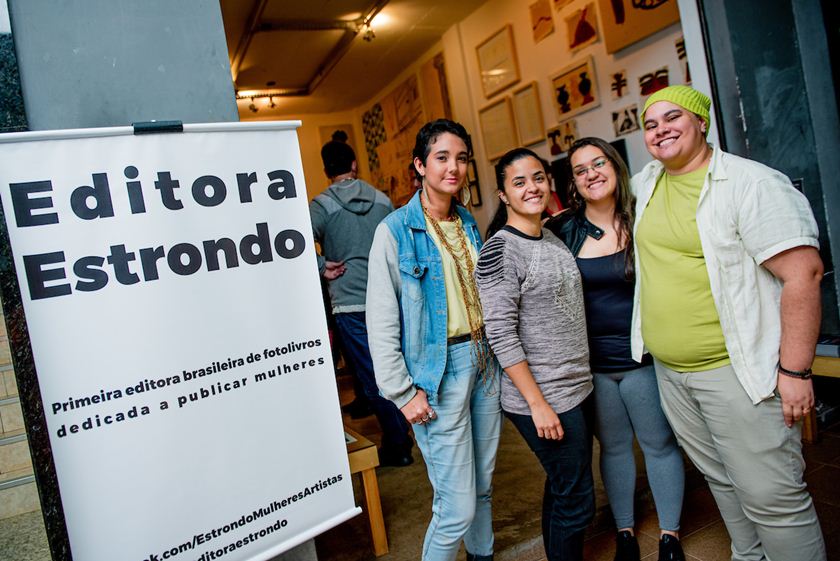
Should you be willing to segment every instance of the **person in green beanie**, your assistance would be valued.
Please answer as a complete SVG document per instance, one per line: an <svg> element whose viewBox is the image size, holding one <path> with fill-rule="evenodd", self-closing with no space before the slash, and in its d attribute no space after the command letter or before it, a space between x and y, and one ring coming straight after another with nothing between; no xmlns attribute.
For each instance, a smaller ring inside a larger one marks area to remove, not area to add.
<svg viewBox="0 0 840 561"><path fill-rule="evenodd" d="M825 546L814 506L804 482L800 419L813 408L814 396L810 373L820 322L820 282L824 270L818 251L818 230L808 201L783 174L762 164L723 151L707 142L710 120L710 100L705 94L686 86L670 86L648 97L641 116L646 147L654 159L632 178L632 188L637 198L635 230L637 283L635 289L631 345L635 360L641 359L644 348L653 355L662 407L682 447L707 480L731 537L732 560L826 560Z"/></svg>

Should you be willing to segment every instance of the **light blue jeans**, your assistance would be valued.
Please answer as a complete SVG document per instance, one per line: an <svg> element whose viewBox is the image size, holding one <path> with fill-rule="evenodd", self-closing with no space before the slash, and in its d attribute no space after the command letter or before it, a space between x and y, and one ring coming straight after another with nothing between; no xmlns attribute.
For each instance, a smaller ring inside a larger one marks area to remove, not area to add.
<svg viewBox="0 0 840 561"><path fill-rule="evenodd" d="M492 512L491 507L492 480L501 427L499 365L493 360L486 387L471 354L471 341L448 347L446 370L436 399L430 398L430 404L437 414L436 419L424 424L414 425L415 438L424 458L433 491L432 518L425 536L422 559L426 561L448 561L456 559L462 538L469 553L479 556L490 556L493 552Z"/></svg>

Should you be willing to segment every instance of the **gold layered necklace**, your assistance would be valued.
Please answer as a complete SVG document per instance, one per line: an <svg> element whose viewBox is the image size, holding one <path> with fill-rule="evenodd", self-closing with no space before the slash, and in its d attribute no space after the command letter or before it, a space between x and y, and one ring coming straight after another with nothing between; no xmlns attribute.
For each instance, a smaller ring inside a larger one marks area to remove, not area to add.
<svg viewBox="0 0 840 561"><path fill-rule="evenodd" d="M488 367L490 359L490 351L483 328L482 311L476 283L474 277L474 263L469 248L462 220L457 213L451 210L448 220L454 222L458 248L453 247L439 223L428 211L421 198L421 206L425 216L431 225L446 252L451 256L455 265L457 279L460 287L467 314L467 319L469 324L472 347L485 388L488 386ZM423 194L428 202L428 196L424 190Z"/></svg>

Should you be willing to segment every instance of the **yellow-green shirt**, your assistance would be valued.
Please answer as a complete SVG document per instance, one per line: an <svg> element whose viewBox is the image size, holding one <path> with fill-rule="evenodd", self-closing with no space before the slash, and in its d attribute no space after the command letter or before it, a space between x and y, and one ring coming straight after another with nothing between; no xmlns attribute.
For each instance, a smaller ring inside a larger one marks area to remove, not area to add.
<svg viewBox="0 0 840 561"><path fill-rule="evenodd" d="M718 314L714 302L696 220L697 207L707 171L705 167L676 177L664 172L657 182L654 192L638 226L636 240L640 266L642 335L645 346L650 353L673 371L702 371L720 367L730 363Z"/></svg>
<svg viewBox="0 0 840 561"><path fill-rule="evenodd" d="M426 219L427 231L438 249L441 256L447 302L447 338L469 334L471 330L469 324L465 302L458 276L456 262L440 241L435 230L427 217ZM463 227L454 221L438 221L450 247L452 247L458 256L462 258L461 235L458 231ZM477 260L477 253L475 248L470 242L465 233L463 234L473 265ZM467 286L469 290L472 283L472 277L467 273L465 280L471 284ZM466 272L466 262L462 261L461 265Z"/></svg>

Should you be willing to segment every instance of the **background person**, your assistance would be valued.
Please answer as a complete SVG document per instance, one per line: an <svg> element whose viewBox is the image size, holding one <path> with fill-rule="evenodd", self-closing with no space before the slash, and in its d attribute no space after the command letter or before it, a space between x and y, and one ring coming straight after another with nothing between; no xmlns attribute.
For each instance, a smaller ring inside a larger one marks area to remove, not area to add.
<svg viewBox="0 0 840 561"><path fill-rule="evenodd" d="M309 207L314 237L321 247L322 255L318 256L319 273L328 281L329 295L344 358L349 361L382 428L382 445L379 451L380 466L406 466L412 463L411 450L413 446L408 425L398 409L389 401L380 396L376 384L368 344L365 301L368 269L368 255L376 225L394 209L389 199L370 185L356 177L357 163L353 149L345 142L333 140L323 146L321 153L325 173L332 183L328 189L314 198Z"/></svg>
<svg viewBox="0 0 840 561"><path fill-rule="evenodd" d="M594 489L591 468L592 441L586 418L587 399L592 389L580 277L572 255L563 243L549 231L543 230L541 217L549 198L549 182L543 162L530 149L518 148L503 155L495 167L499 196L507 212L506 225L482 247L476 273L489 341L505 373L502 379L502 408L537 457L546 473L542 519L543 540L548 561L580 561L583 557L584 531L594 515Z"/></svg>
<svg viewBox="0 0 840 561"><path fill-rule="evenodd" d="M485 340L481 307L473 277L474 266L481 241L474 217L454 200L464 184L471 147L466 130L458 123L442 119L425 124L418 133L413 153L415 169L422 179L422 188L408 203L387 217L377 229L370 255L367 301L369 334L377 381L383 395L394 402L414 428L415 436L426 463L433 490L432 518L423 543L423 561L454 560L463 538L469 560L489 561L493 556L491 486L501 426L498 385L499 369Z"/></svg>
<svg viewBox="0 0 840 561"><path fill-rule="evenodd" d="M649 96L642 113L646 148L655 159L631 180L637 198L635 236L638 274L634 302L632 342L633 358L641 360L643 345L653 354L663 409L682 447L706 478L730 535L733 561L761 559L811 561L825 560L825 548L814 506L803 479L800 418L813 408L814 396L810 374L820 322L820 282L824 271L819 255L817 225L807 201L783 174L759 163L727 153L707 143L710 101L707 96L687 86L671 86Z"/></svg>
<svg viewBox="0 0 840 561"><path fill-rule="evenodd" d="M660 405L655 373L650 355L644 355L640 364L631 357L630 337L635 275L632 236L634 210L627 167L616 150L604 140L590 137L577 140L568 151L573 180L568 187L571 211L548 221L544 226L560 237L574 255L582 277L591 367L593 374L596 420L595 431L600 443L600 469L617 528L615 561L639 561L640 551L635 535L634 504L636 469L633 447L634 435L641 447L660 525L659 561L684 561L684 556L678 537L684 490L684 467L681 453Z"/></svg>

